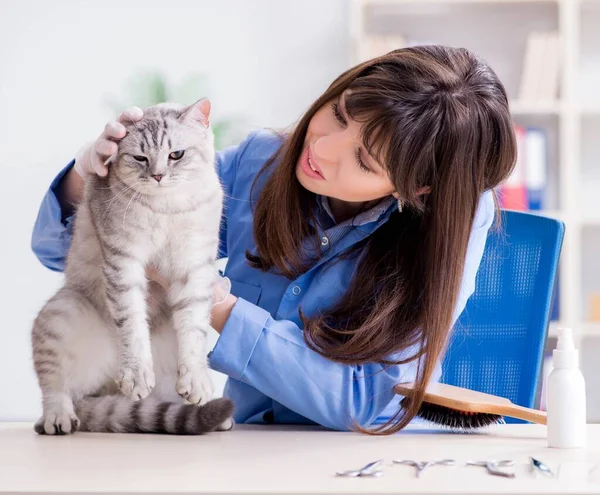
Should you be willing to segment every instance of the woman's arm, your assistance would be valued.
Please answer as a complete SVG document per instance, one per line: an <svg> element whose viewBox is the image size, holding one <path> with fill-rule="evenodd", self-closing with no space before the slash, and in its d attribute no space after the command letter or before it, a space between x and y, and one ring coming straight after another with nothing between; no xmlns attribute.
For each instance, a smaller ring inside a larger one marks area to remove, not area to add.
<svg viewBox="0 0 600 495"><path fill-rule="evenodd" d="M84 185L84 180L72 167L64 176L58 187L57 194L57 198L61 209L65 215L70 216L73 214L76 207L79 203L83 195Z"/></svg>
<svg viewBox="0 0 600 495"><path fill-rule="evenodd" d="M387 367L377 364L354 366L340 364L327 360L308 348L304 341L302 329L290 320L274 320L267 311L243 299L230 296L223 305L215 307L213 314L213 324L221 334L210 356L211 367L251 386L291 410L317 423L333 429L346 430L352 427L354 420L363 426L368 426L379 416L395 397L393 386L402 381L413 381L416 376L416 363ZM490 193L483 201L470 238L462 284L453 317L453 325L463 310L475 287L475 279L483 253L488 231L494 216L493 198ZM441 361L433 379L439 379Z"/></svg>
<svg viewBox="0 0 600 495"><path fill-rule="evenodd" d="M72 231L73 211L60 192L63 178L73 170L74 161L72 161L58 174L51 184L41 203L32 233L31 246L34 253L43 265L54 271L64 271L66 256L71 243Z"/></svg>
<svg viewBox="0 0 600 495"><path fill-rule="evenodd" d="M410 382L414 376L414 368L412 364L387 368L377 364L358 366L343 365L329 361L308 348L304 342L302 329L290 320L274 320L266 310L239 298L235 302L215 347L209 355L210 366L214 369L251 386L291 410L321 425L338 430L347 430L352 427L354 418L360 425L368 425L381 413L394 397L393 386L405 375Z"/></svg>

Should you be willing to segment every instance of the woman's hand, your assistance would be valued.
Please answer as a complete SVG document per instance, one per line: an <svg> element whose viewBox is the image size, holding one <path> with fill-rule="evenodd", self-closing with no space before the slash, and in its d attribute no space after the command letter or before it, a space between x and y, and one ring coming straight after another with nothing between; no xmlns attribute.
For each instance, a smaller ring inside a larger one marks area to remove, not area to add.
<svg viewBox="0 0 600 495"><path fill-rule="evenodd" d="M213 287L213 305L211 315L211 326L220 334L237 300L237 298L230 293L231 287L231 282L227 277L223 277L217 274Z"/></svg>
<svg viewBox="0 0 600 495"><path fill-rule="evenodd" d="M118 148L117 144L126 134L125 124L139 121L143 115L143 111L137 107L131 107L120 115L117 120L107 123L104 130L96 140L84 146L76 153L74 169L69 172L62 180L58 192L58 200L64 215L69 217L82 199L85 179L92 174L96 174L100 176L106 176L108 172L106 164L109 158L117 152Z"/></svg>
<svg viewBox="0 0 600 495"><path fill-rule="evenodd" d="M80 176L84 179L91 174L96 174L103 177L107 175L108 171L106 161L118 152L118 147L117 143L126 135L126 130L125 125L134 123L140 120L143 116L143 111L138 107L134 106L126 110L118 117L116 121L111 121L106 124L104 130L96 140L84 146L76 153L75 160L75 169Z"/></svg>

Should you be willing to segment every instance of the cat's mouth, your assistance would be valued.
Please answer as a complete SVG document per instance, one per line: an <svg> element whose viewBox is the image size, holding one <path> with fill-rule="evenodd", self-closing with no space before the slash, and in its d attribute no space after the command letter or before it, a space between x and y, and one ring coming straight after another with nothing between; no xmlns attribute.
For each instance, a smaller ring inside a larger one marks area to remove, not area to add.
<svg viewBox="0 0 600 495"><path fill-rule="evenodd" d="M166 192L172 189L177 185L177 181L170 180L170 179L165 177L161 180L157 181L151 178L143 181L142 187L145 192L152 193L159 193Z"/></svg>
<svg viewBox="0 0 600 495"><path fill-rule="evenodd" d="M162 187L160 188L168 187L172 186L174 182L170 177L166 176L159 179L158 180L152 177L147 177L145 180L147 187L155 188Z"/></svg>

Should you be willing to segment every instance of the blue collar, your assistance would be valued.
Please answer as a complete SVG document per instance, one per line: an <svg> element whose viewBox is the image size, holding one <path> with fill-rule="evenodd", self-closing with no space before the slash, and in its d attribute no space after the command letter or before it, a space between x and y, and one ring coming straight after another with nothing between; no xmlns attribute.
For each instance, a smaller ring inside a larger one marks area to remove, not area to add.
<svg viewBox="0 0 600 495"><path fill-rule="evenodd" d="M327 196L317 195L317 204L321 214L317 216L321 222L325 221L322 227L326 229L333 227L353 226L354 227L363 226L373 222L386 221L396 206L396 199L392 196L385 197L378 203L366 211L360 213L355 217L346 220L337 224L334 216L330 208L329 202Z"/></svg>

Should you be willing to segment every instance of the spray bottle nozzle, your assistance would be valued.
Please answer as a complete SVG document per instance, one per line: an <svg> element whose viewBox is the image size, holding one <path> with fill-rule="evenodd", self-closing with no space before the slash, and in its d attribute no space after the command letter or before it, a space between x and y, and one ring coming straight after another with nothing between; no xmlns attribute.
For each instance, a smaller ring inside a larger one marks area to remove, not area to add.
<svg viewBox="0 0 600 495"><path fill-rule="evenodd" d="M558 328L558 338L557 345L553 352L553 359L554 367L559 368L569 368L578 367L579 363L579 355L578 351L575 347L572 330L571 328Z"/></svg>
<svg viewBox="0 0 600 495"><path fill-rule="evenodd" d="M558 338L557 345L556 349L563 350L569 350L575 348L572 334L572 328L558 328Z"/></svg>

